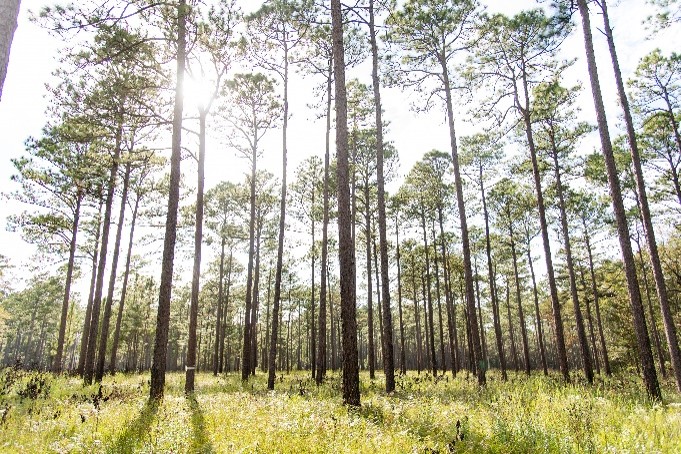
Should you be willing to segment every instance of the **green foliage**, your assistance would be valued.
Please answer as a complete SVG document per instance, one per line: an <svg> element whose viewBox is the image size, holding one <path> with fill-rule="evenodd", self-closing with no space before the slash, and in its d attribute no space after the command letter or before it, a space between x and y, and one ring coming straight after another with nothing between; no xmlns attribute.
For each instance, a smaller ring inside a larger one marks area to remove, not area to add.
<svg viewBox="0 0 681 454"><path fill-rule="evenodd" d="M158 404L146 401L148 375L130 375L114 378L106 377L103 384L82 388L78 380L65 377L51 379L52 391L45 399L21 402L16 393L3 398L3 438L0 450L34 452L273 452L441 452L536 453L574 452L677 452L681 443L677 427L681 421L681 411L676 403L652 404L640 390L639 379L626 374L599 381L592 387L563 385L558 376L518 378L503 383L497 374L491 372L489 384L481 389L470 379L410 374L398 377L396 394L387 397L382 392L381 376L372 382L362 375L363 407L351 410L342 405L339 376L331 374L324 384L317 387L304 375L296 374L280 377L276 391L266 391L266 375L260 374L244 385L237 373L216 377L206 374L198 374L196 394L183 395L183 374L169 374L165 399Z"/></svg>

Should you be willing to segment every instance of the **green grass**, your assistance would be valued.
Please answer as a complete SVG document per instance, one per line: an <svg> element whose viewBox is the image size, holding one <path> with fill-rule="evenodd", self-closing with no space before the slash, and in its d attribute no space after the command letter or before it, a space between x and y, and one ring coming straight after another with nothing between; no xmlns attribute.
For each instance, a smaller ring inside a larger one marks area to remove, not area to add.
<svg viewBox="0 0 681 454"><path fill-rule="evenodd" d="M84 387L78 378L41 376L49 390L35 391L26 397L29 380L36 384L35 374L25 374L7 382L7 369L0 376L0 428L0 452L85 452L90 453L177 452L275 452L294 453L307 452L426 453L471 452L512 453L541 452L595 452L670 453L681 452L681 409L679 395L666 388L664 404L647 401L638 378L619 375L589 387L582 384L563 385L557 377L518 376L505 383L492 371L488 385L481 390L466 374L437 380L426 374L398 378L397 393L386 397L381 379L372 381L362 374L362 408L350 410L341 404L339 375L333 375L319 388L303 372L285 376L273 392L266 391L266 375L260 374L243 385L239 375L217 376L198 374L196 394L186 397L183 392L184 374L168 374L165 399L159 404L148 404L148 375L119 375L105 378L100 394L98 385Z"/></svg>

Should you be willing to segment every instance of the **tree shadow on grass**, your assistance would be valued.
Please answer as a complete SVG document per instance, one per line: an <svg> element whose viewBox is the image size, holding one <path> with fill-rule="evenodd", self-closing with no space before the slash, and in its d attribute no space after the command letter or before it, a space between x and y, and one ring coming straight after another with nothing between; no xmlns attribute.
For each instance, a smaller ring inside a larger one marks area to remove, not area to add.
<svg viewBox="0 0 681 454"><path fill-rule="evenodd" d="M160 403L155 400L148 400L145 404L137 418L129 423L113 444L107 447L106 452L115 453L133 453L143 440L143 439L148 432L156 417Z"/></svg>
<svg viewBox="0 0 681 454"><path fill-rule="evenodd" d="M205 425L205 420L203 412L199 403L194 394L189 394L187 397L191 413L191 422L192 430L190 451L194 453L212 453L216 452L209 439L206 434Z"/></svg>

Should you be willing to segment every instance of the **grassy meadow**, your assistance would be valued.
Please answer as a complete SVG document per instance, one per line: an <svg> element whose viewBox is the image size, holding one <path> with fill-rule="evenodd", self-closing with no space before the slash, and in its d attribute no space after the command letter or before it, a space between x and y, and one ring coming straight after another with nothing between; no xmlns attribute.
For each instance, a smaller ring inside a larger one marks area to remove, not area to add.
<svg viewBox="0 0 681 454"><path fill-rule="evenodd" d="M681 397L666 385L663 404L647 401L640 380L633 376L616 376L589 387L578 383L564 386L558 377L511 375L509 382L501 382L495 372L489 372L489 384L481 390L464 372L455 379L411 372L405 377L398 377L397 393L386 397L380 377L373 381L363 372L361 409L344 408L340 395L340 375L331 375L323 386L317 387L304 372L281 376L273 393L266 390L266 375L261 373L243 385L238 374L219 375L198 373L196 394L192 396L183 395L184 374L168 374L165 399L156 405L147 402L149 374L107 376L102 385L83 387L80 379L4 369L0 373L0 452L166 453L267 453L271 452L294 453L310 452L415 453L486 452L494 453L561 452L681 453Z"/></svg>

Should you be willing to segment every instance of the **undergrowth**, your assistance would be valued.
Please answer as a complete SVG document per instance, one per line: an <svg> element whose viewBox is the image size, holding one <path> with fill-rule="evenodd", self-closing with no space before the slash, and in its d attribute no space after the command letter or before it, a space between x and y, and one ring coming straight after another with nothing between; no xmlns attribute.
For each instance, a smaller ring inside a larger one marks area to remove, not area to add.
<svg viewBox="0 0 681 454"><path fill-rule="evenodd" d="M159 404L147 401L149 375L120 375L105 378L104 383L85 387L78 378L24 372L14 367L0 371L0 452L92 452L96 453L217 452L283 452L450 453L457 452L524 453L681 452L681 409L679 395L667 388L664 404L648 401L637 377L624 375L598 380L592 387L579 382L565 386L558 376L510 376L506 383L492 370L487 387L479 388L472 376L444 377L412 373L397 378L397 390L389 396L383 392L383 382L361 375L362 407L355 409L342 406L339 374L331 374L320 387L303 372L278 377L274 393L266 389L266 375L260 373L244 384L237 373L220 376L198 373L196 394L184 396L182 373L168 374L165 398Z"/></svg>

